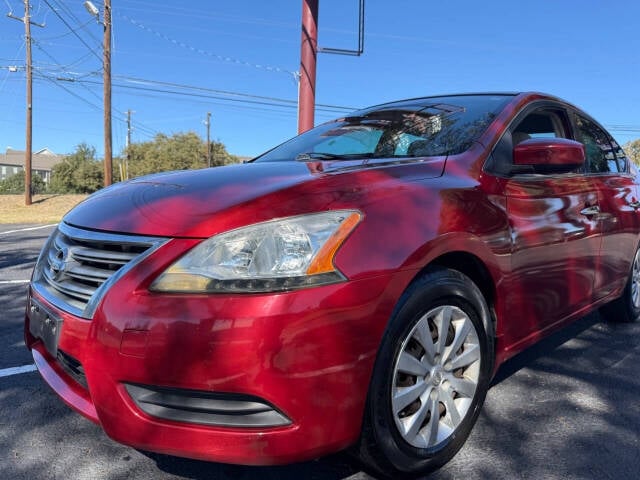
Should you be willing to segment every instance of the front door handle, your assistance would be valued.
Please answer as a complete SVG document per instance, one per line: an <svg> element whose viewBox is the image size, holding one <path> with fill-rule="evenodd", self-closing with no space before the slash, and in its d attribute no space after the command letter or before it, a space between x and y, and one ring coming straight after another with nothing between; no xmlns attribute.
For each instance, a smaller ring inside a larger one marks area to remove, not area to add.
<svg viewBox="0 0 640 480"><path fill-rule="evenodd" d="M597 215L601 212L599 206L595 205L596 206L590 206L585 208L580 211L581 214L588 217Z"/></svg>
<svg viewBox="0 0 640 480"><path fill-rule="evenodd" d="M634 201L629 203L629 206L635 209L636 209L640 208L640 201L636 200Z"/></svg>

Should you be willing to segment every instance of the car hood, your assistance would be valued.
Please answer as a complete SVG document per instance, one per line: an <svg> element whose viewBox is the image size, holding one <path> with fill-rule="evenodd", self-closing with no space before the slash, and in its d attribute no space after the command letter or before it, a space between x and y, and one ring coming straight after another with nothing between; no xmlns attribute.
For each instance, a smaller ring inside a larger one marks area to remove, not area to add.
<svg viewBox="0 0 640 480"><path fill-rule="evenodd" d="M360 161L356 162L292 162L252 163L197 170L189 170L155 174L116 184L95 193L66 214L63 221L69 225L95 230L167 237L205 237L216 233L216 219L220 213L238 207L246 209L264 210L264 204L272 194L279 194L274 204L292 203L299 201L300 189L308 193L318 189L325 191L338 191L356 183L372 185L389 176L379 172L383 166ZM418 162L407 162L414 166L420 163L420 175L423 179L442 175L445 159L441 157L440 161ZM287 214L305 213L302 207L299 212L279 213L275 204L266 218ZM359 173L366 173L367 179L358 178ZM260 214L253 214L254 221L259 221ZM398 171L393 177L398 182Z"/></svg>

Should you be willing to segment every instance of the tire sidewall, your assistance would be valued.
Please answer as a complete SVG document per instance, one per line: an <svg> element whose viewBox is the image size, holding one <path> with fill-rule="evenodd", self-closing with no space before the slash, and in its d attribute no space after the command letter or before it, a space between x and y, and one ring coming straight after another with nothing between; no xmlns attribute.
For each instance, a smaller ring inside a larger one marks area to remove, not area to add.
<svg viewBox="0 0 640 480"><path fill-rule="evenodd" d="M625 288L625 294L627 306L628 318L629 321L637 321L640 317L640 308L636 308L633 301L632 288L633 283L634 267L636 260L640 254L640 245L636 251L631 268L631 272L627 284Z"/></svg>
<svg viewBox="0 0 640 480"><path fill-rule="evenodd" d="M401 300L384 335L374 369L370 392L370 408L372 425L376 442L386 458L399 472L408 473L435 469L447 462L461 447L470 433L483 403L490 380L493 354L491 337L487 335L483 312L486 316L487 308L481 293L471 280L457 272L443 270L427 276L411 286ZM422 316L430 310L443 305L450 305L459 307L469 316L477 332L480 344L482 364L477 388L471 405L463 421L441 447L425 449L415 447L409 444L403 439L398 431L392 414L391 393L395 362L405 339Z"/></svg>
<svg viewBox="0 0 640 480"><path fill-rule="evenodd" d="M633 280L632 273L625 288L623 300L625 303L624 308L625 306L626 314L623 320L629 322L633 322L637 321L640 317L640 308L636 308L634 305L632 293L632 284Z"/></svg>

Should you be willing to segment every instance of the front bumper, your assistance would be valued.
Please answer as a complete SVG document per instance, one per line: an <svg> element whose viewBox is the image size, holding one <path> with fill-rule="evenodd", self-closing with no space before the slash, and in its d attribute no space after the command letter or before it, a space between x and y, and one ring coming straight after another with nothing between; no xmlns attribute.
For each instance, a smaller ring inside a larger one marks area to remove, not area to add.
<svg viewBox="0 0 640 480"><path fill-rule="evenodd" d="M395 303L413 273L407 272L280 294L224 295L158 295L147 291L150 269L133 269L106 293L92 320L74 316L51 305L32 288L29 295L61 319L57 359L51 355L42 341L30 334L30 310L26 311L25 338L39 370L46 382L74 409L101 426L111 438L135 448L186 457L231 463L264 465L307 460L345 448L358 439L370 377L380 339ZM135 386L170 392L197 392L219 398L254 399L270 407L288 421L277 424L233 426L212 422L193 422L188 416L164 416L144 407L136 396ZM84 375L84 387L77 371Z"/></svg>

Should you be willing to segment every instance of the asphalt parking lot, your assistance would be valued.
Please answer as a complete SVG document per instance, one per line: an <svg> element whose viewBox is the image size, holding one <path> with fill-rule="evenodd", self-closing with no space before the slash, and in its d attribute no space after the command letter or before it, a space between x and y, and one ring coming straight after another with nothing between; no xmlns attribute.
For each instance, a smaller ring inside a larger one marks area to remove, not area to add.
<svg viewBox="0 0 640 480"><path fill-rule="evenodd" d="M468 442L454 460L429 478L437 480L454 479L638 479L640 475L640 324L611 324L603 322L597 314L592 314L517 357L503 367L488 394L484 409ZM23 344L22 327L27 282L39 250L53 227L26 225L0 225L0 479L254 479L278 479L361 480L371 478L344 454L293 465L278 467L243 467L195 461L137 451L111 441L98 427L66 407L34 371L30 354Z"/></svg>

